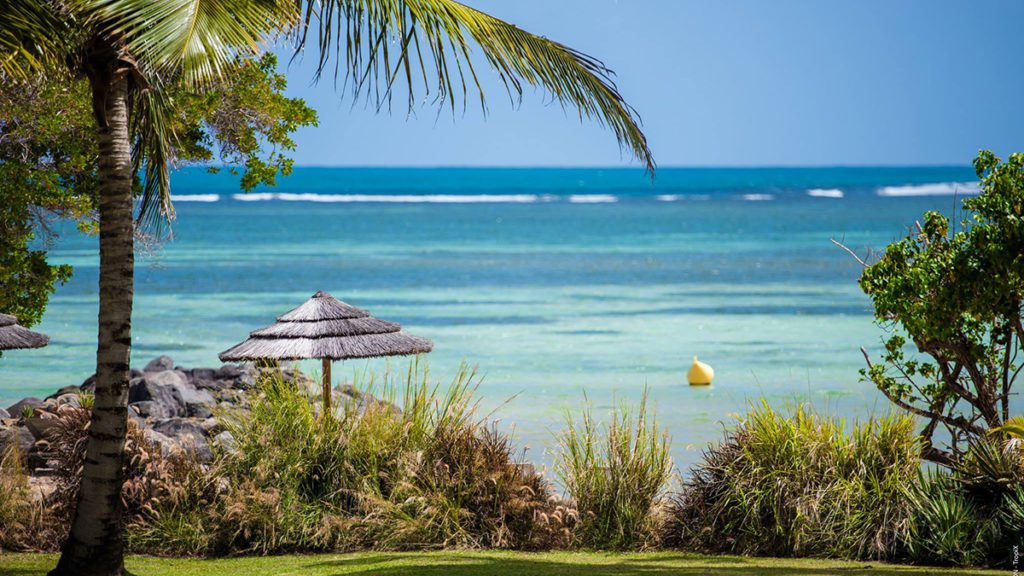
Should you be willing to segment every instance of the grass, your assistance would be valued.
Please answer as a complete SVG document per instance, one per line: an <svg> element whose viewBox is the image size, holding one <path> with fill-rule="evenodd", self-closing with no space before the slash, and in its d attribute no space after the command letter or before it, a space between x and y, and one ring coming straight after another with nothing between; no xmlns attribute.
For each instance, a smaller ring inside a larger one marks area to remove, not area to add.
<svg viewBox="0 0 1024 576"><path fill-rule="evenodd" d="M578 510L579 522L576 532L578 543L585 547L616 550L639 549L652 542L657 530L654 510L667 488L673 468L668 446L668 436L647 408L647 389L637 409L617 404L611 411L607 423L600 427L594 419L589 405L584 406L579 420L572 411L566 415L566 429L559 438L561 453L555 469Z"/></svg>
<svg viewBox="0 0 1024 576"><path fill-rule="evenodd" d="M914 431L915 422L907 417L881 417L858 423L848 431L843 421L821 416L801 405L792 415L777 413L765 403L754 406L722 443L708 448L702 460L691 470L690 480L671 506L666 541L688 550L761 556L790 556L880 560L899 558L912 521L912 507L905 491L915 483L920 467L919 442Z"/></svg>
<svg viewBox="0 0 1024 576"><path fill-rule="evenodd" d="M993 575L998 572L982 570L956 570L843 561L715 556L662 552L652 553L619 553L563 552L532 553L499 551L464 551L458 552L372 553L313 555L297 555L219 559L162 558L131 556L126 561L127 568L138 576L224 576L233 575L256 576L336 576L352 574L372 574L382 576L531 576L545 574L576 576L622 576L634 574L648 576L700 576L708 574L735 576L778 576L852 574L869 574L877 576L893 576L906 574ZM57 554L0 554L0 576L42 576L57 563Z"/></svg>

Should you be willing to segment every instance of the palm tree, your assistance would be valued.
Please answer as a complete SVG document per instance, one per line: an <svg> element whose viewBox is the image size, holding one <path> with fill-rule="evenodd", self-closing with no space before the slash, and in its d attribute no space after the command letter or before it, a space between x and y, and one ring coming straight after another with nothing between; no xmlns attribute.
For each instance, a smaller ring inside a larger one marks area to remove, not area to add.
<svg viewBox="0 0 1024 576"><path fill-rule="evenodd" d="M172 216L168 173L175 141L167 120L174 110L165 88L180 84L199 91L217 81L235 59L253 56L266 44L285 38L294 43L296 54L313 44L318 59L317 78L326 73L345 80L356 98L369 97L380 107L390 105L395 88L407 92L407 105L414 106L418 90L453 108L473 91L485 102L475 63L479 57L497 74L514 100L521 96L524 85L543 87L562 105L577 108L580 117L598 121L612 130L618 142L653 171L653 159L633 109L624 102L604 64L589 56L451 0L0 0L0 73L23 77L62 65L90 81L99 146L100 299L95 398L78 505L59 564L50 574L124 574L120 497L127 412L133 294L134 235L138 226ZM138 194L134 184L141 176Z"/></svg>

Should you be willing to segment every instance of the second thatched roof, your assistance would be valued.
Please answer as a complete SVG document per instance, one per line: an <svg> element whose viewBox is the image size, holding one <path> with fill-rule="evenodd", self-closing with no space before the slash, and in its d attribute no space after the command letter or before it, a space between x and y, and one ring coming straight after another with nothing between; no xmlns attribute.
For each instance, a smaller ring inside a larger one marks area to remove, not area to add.
<svg viewBox="0 0 1024 576"><path fill-rule="evenodd" d="M0 350L38 348L46 346L49 342L49 337L43 334L29 330L17 324L17 318L11 315L0 313Z"/></svg>
<svg viewBox="0 0 1024 576"><path fill-rule="evenodd" d="M432 350L432 342L404 332L399 324L376 319L366 311L349 305L321 290L300 306L277 318L276 323L251 333L248 339L220 354L220 359L225 362L268 360L328 359L337 360L426 353Z"/></svg>

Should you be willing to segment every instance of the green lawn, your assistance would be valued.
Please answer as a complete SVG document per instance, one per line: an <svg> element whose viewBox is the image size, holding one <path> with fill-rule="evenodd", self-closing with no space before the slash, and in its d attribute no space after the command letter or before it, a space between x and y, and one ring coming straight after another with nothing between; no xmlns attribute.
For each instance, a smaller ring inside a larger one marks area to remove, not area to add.
<svg viewBox="0 0 1024 576"><path fill-rule="evenodd" d="M576 552L522 553L498 551L467 551L460 552L374 553L236 558L228 559L173 559L133 556L127 560L127 568L138 576L277 576L281 575L324 576L355 574L370 574L382 576L532 576L542 574L577 576L669 575L698 576L713 574L736 576L750 575L781 576L849 574L895 575L906 574L973 574L991 576L999 572L980 570L950 570L892 565L869 562L846 562L821 560L725 557L713 557L669 552L625 554ZM0 554L0 576L42 576L56 563L56 554Z"/></svg>

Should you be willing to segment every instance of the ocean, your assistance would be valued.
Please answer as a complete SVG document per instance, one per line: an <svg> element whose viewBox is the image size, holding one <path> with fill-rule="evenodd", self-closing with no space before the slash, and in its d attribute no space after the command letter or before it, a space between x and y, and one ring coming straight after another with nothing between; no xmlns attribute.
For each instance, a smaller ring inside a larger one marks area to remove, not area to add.
<svg viewBox="0 0 1024 576"><path fill-rule="evenodd" d="M484 378L478 390L481 408L514 433L530 459L547 462L566 413L577 412L586 400L600 414L617 402L636 402L646 386L659 419L671 434L676 462L685 469L751 403L763 398L780 407L806 402L827 413L855 419L890 410L884 398L857 374L864 362L859 347L878 351L883 331L873 323L868 300L857 288L859 264L830 241L837 238L863 255L901 237L925 210L952 211L964 195L977 192L970 167L840 168L662 168L653 179L635 169L482 169L299 168L275 188L242 195L233 176L191 168L176 172L172 181L177 212L169 239L146 248L137 259L133 362L138 367L162 353L184 366L216 366L218 354L321 289L435 342L428 364L435 379L447 381L463 362L477 366ZM94 367L97 301L97 238L82 236L65 223L50 256L75 267L74 278L56 291L39 330L52 336L49 348L5 353L0 362L0 406L86 379ZM350 379L356 371L405 370L407 358L335 363L335 379ZM715 367L714 386L689 387L685 376L694 355Z"/></svg>

